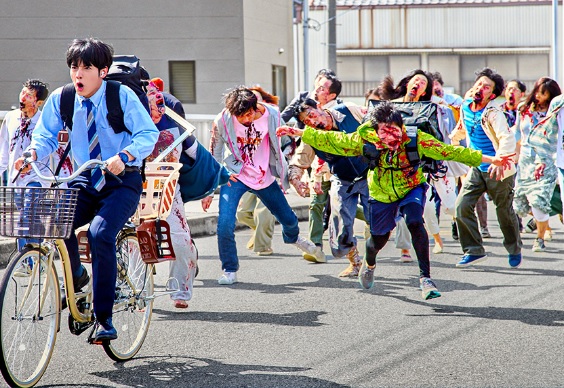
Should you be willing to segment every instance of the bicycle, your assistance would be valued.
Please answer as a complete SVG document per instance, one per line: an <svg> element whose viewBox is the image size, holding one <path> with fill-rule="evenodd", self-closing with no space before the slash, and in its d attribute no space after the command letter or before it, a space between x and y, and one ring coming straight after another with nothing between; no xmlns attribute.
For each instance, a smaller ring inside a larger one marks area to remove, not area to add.
<svg viewBox="0 0 564 388"><path fill-rule="evenodd" d="M0 187L0 235L10 237L42 238L43 242L28 244L11 258L0 285L0 371L10 386L30 387L36 384L45 372L53 352L57 334L60 330L62 310L67 306L69 310L68 327L72 334L79 335L91 328L87 341L92 344L101 344L107 355L115 361L125 361L134 357L141 348L149 328L154 300L156 296L154 289L153 268L156 263L174 258L174 252L166 231L167 225L162 219L169 213L181 163L148 163L145 186L138 210L134 219L140 226L137 232L134 223L128 223L119 233L116 240L117 268L116 293L113 310L113 322L119 333L118 340L94 342L94 335L97 325L93 312L93 296L90 283L79 292L75 292L70 261L64 240L70 236L78 193L78 189L54 187ZM91 165L105 165L100 160L89 160L67 178L44 177L33 162L33 168L40 178L61 183L71 181ZM62 264L65 296L61 298L61 290L54 260L58 256ZM77 236L82 249L81 261L89 262L89 246L83 241L85 234ZM169 278L165 291L158 293L164 295L177 291Z"/></svg>

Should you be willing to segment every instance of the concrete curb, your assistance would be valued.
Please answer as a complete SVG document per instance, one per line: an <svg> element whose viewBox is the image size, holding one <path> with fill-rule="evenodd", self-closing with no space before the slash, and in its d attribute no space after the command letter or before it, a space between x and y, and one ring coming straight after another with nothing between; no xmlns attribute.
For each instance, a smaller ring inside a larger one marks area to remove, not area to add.
<svg viewBox="0 0 564 388"><path fill-rule="evenodd" d="M192 237L195 238L203 236L215 235L217 230L217 215L209 215L211 216L199 217L187 220L189 225ZM292 208L296 214L299 221L304 221L309 219L309 205L299 205ZM243 225L237 224L236 229L237 230L243 229L247 227Z"/></svg>
<svg viewBox="0 0 564 388"><path fill-rule="evenodd" d="M193 218L188 220L192 236L194 238L216 234L217 226L217 215L211 215L210 215ZM2 238L0 241L0 266L5 267L8 263L11 254L16 248L15 239L7 238ZM300 222L301 221L309 220L309 205L299 205L292 207ZM236 228L239 230L247 227L238 224Z"/></svg>

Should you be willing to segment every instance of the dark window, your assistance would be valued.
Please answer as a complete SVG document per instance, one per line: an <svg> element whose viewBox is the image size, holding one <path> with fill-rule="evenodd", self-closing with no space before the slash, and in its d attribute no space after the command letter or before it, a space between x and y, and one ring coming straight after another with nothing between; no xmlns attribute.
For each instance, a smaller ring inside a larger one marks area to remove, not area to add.
<svg viewBox="0 0 564 388"><path fill-rule="evenodd" d="M183 103L196 103L196 84L195 61L169 61L170 92Z"/></svg>

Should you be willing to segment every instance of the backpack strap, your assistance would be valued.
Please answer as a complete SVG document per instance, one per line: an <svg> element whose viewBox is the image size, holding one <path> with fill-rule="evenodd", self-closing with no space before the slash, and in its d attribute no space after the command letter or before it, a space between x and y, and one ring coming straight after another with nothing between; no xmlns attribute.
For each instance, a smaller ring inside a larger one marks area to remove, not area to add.
<svg viewBox="0 0 564 388"><path fill-rule="evenodd" d="M418 129L417 126L413 127L406 127L406 131L408 136L410 140L406 147L406 151L407 157L413 169L409 175L412 175L416 173L421 163L421 159L418 150L418 145L417 147L418 139L417 133Z"/></svg>
<svg viewBox="0 0 564 388"><path fill-rule="evenodd" d="M61 118L64 122L66 128L71 131L73 126L74 104L75 96L76 92L73 83L69 83L64 86L62 90L60 102L60 114Z"/></svg>
<svg viewBox="0 0 564 388"><path fill-rule="evenodd" d="M119 82L115 81L108 80L106 87L106 104L108 111L107 118L108 122L116 134L117 133L126 132L130 134L132 133L126 126L124 122L124 113L121 107L119 93L121 84Z"/></svg>

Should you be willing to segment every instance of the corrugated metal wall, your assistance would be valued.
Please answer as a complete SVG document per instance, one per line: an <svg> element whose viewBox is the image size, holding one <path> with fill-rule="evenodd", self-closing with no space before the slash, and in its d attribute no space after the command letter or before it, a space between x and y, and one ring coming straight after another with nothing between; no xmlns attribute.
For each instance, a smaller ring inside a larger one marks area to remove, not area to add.
<svg viewBox="0 0 564 388"><path fill-rule="evenodd" d="M524 81L531 82L549 72L551 36L552 10L550 4L546 5L466 7L424 7L340 8L337 12L337 49L341 51L337 59L338 74L343 82L344 92L355 97L359 91L374 85L374 79L381 74L391 74L398 79L409 70L419 67L433 71L441 71L449 86L462 91L473 81L474 70L485 66L497 67L505 77L522 77ZM320 24L319 32L311 29L309 34L310 46L309 69L311 82L318 69L327 67L327 9L310 10L310 17ZM368 60L367 52L351 53L346 50L375 50L379 50L380 61ZM448 52L452 49L470 49L463 52ZM542 52L533 52L532 48L541 48ZM433 52L434 49L446 49L441 52ZM355 55L356 59L342 55ZM471 51L483 48L483 52Z"/></svg>
<svg viewBox="0 0 564 388"><path fill-rule="evenodd" d="M337 49L382 48L440 48L451 47L466 48L489 47L525 47L546 46L551 40L551 8L547 6L506 6L502 7L470 7L430 8L410 7L354 10L338 10L337 15ZM326 11L311 11L311 17L321 22L326 20Z"/></svg>

